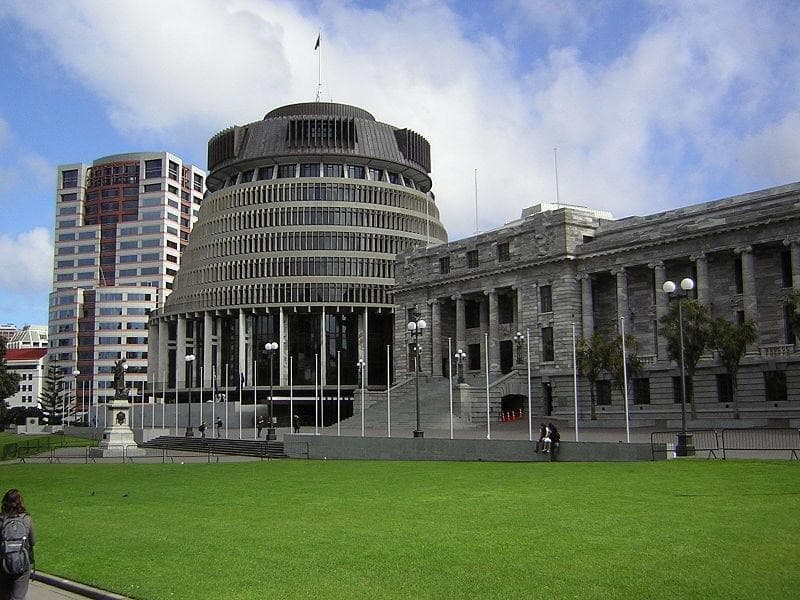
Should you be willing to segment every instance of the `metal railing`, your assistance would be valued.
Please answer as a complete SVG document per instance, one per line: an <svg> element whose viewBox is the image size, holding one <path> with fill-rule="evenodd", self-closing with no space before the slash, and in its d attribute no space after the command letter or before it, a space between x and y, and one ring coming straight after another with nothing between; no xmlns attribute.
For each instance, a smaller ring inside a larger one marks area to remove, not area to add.
<svg viewBox="0 0 800 600"><path fill-rule="evenodd" d="M800 451L800 430L788 428L753 428L749 429L693 430L687 432L692 434L695 451L708 452L708 457L717 458L717 452L721 450L723 459L727 458L727 452L736 451L790 452L790 459L797 459ZM680 431L651 432L651 453L654 460L657 453L669 451L669 444L674 448L677 444L677 439Z"/></svg>
<svg viewBox="0 0 800 600"><path fill-rule="evenodd" d="M691 430L686 433L692 433L695 452L708 452L707 458L713 457L717 458L716 453L721 449L719 432L716 430ZM678 431L651 432L651 455L655 458L657 444L667 445L671 444L673 449L677 446L678 435L682 432ZM660 452L665 450L657 450Z"/></svg>

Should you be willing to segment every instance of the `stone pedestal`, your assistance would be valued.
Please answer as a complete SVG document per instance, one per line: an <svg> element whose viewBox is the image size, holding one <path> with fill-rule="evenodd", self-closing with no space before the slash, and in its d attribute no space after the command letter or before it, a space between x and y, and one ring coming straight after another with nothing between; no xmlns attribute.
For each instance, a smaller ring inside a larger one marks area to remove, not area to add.
<svg viewBox="0 0 800 600"><path fill-rule="evenodd" d="M144 456L147 451L137 446L133 432L129 426L130 404L127 398L114 398L107 406L108 413L106 421L112 425L105 429L98 447L90 449L90 456L103 457Z"/></svg>

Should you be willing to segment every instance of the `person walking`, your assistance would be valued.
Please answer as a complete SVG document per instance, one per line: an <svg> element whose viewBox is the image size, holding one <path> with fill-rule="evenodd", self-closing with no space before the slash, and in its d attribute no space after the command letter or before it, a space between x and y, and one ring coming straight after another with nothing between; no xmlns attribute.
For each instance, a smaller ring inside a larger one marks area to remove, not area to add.
<svg viewBox="0 0 800 600"><path fill-rule="evenodd" d="M293 421L294 433L297 433L296 434L300 432L300 427L301 423L299 415L295 414L293 417Z"/></svg>
<svg viewBox="0 0 800 600"><path fill-rule="evenodd" d="M205 438L205 433L207 426L205 422L206 421L203 421L198 428L202 438Z"/></svg>
<svg viewBox="0 0 800 600"><path fill-rule="evenodd" d="M33 522L25 507L21 493L16 489L11 488L5 493L0 506L0 600L24 600L27 594L31 572L34 567L34 549L35 539Z"/></svg>
<svg viewBox="0 0 800 600"><path fill-rule="evenodd" d="M257 420L257 437L260 438L261 436L262 430L264 426L264 420L263 416L259 416Z"/></svg>
<svg viewBox="0 0 800 600"><path fill-rule="evenodd" d="M215 425L216 427L216 437L219 438L221 437L221 434L223 426L223 422L221 418L217 418Z"/></svg>

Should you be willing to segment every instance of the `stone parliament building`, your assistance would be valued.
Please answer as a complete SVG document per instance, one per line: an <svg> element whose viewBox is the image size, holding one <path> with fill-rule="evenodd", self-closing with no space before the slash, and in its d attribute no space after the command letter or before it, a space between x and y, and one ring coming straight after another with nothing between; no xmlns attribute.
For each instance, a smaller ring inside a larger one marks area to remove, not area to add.
<svg viewBox="0 0 800 600"><path fill-rule="evenodd" d="M399 317L395 324L395 339L403 339L406 319L416 309L428 323L426 335L432 351L422 357L422 369L432 377L448 375L448 351L464 350L468 390L462 390L458 404L461 416L477 422L486 419L485 371L488 363L491 412L523 409L527 415L527 339L531 344L533 419L548 416L570 418L574 415L573 336L588 339L596 331L611 339L618 336L621 316L627 334L636 338L644 370L630 383L629 404L631 419L667 420L680 418L680 370L667 356L666 339L658 334L658 320L668 312L670 301L661 284L690 277L697 281L692 296L709 307L712 316L735 322L753 318L758 326L758 341L749 347L738 376L740 417L800 417L800 359L783 300L793 290L800 289L800 182L647 216L613 220L609 214L580 207L541 204L523 211L520 219L492 231L439 246L411 250L398 256L395 295ZM687 392L697 418L725 419L733 417L730 380L711 352L702 357ZM605 376L597 385L597 420L619 420L624 411L623 396ZM590 418L589 382L578 375L579 420Z"/></svg>

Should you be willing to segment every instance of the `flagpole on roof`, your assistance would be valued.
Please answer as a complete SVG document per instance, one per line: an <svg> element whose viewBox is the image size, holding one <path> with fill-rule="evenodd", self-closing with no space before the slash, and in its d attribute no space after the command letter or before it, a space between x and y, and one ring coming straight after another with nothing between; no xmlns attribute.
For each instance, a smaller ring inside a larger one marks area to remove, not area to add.
<svg viewBox="0 0 800 600"><path fill-rule="evenodd" d="M321 97L321 89L322 85L321 80L321 31L320 29L315 45L314 50L317 51L318 59L318 82L316 96L316 101L319 102Z"/></svg>

